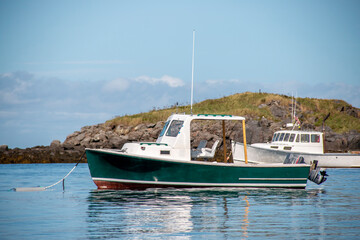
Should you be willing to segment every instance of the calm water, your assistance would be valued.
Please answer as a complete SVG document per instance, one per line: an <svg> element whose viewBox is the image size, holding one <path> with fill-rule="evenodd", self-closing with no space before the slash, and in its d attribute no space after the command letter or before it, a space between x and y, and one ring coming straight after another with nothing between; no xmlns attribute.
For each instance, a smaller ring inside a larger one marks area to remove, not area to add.
<svg viewBox="0 0 360 240"><path fill-rule="evenodd" d="M90 178L87 164L80 164L66 180L64 193L61 184L43 192L20 192L8 191L14 187L47 186L61 179L74 165L70 164L22 164L18 165L0 165L0 239L360 239L360 169L328 169L329 180L320 186L310 183L306 190L252 189L188 189L184 190L164 189L152 189L145 191L98 191Z"/></svg>

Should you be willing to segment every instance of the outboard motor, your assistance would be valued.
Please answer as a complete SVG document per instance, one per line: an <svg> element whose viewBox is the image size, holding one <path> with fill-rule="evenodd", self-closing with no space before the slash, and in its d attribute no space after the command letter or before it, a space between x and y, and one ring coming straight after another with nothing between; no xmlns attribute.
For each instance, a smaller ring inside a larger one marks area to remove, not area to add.
<svg viewBox="0 0 360 240"><path fill-rule="evenodd" d="M327 175L325 170L321 171L321 167L317 167L318 163L318 160L314 160L310 169L310 172L308 178L311 181L319 185L327 180ZM298 154L288 153L283 163L286 164L306 164L303 157L300 155Z"/></svg>
<svg viewBox="0 0 360 240"><path fill-rule="evenodd" d="M311 181L319 185L327 180L326 176L328 176L325 170L321 172L319 167L317 167L318 161L316 160L314 160L312 165L310 169L310 172L308 178Z"/></svg>

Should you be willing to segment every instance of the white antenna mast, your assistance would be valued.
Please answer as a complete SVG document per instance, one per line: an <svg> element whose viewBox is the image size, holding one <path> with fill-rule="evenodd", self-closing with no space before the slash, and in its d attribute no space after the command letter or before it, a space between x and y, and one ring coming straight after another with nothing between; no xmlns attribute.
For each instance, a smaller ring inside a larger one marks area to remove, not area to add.
<svg viewBox="0 0 360 240"><path fill-rule="evenodd" d="M294 124L294 95L292 91L292 97L291 112L291 123Z"/></svg>
<svg viewBox="0 0 360 240"><path fill-rule="evenodd" d="M294 119L296 116L296 108L297 106L296 107L297 103L296 105L297 101L296 98L297 100L297 90L296 93L294 101Z"/></svg>
<svg viewBox="0 0 360 240"><path fill-rule="evenodd" d="M294 108L293 112L294 120L293 131L297 123L296 116L296 104L297 94L297 90L296 93L294 101Z"/></svg>
<svg viewBox="0 0 360 240"><path fill-rule="evenodd" d="M191 90L191 115L193 114L192 110L193 100L193 87L194 71L194 54L195 38L195 30L193 30L193 44L192 59L192 75Z"/></svg>

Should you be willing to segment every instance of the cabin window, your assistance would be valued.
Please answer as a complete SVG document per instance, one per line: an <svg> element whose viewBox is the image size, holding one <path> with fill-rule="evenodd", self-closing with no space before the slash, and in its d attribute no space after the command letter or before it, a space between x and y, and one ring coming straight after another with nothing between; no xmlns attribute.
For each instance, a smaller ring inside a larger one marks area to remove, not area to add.
<svg viewBox="0 0 360 240"><path fill-rule="evenodd" d="M295 134L291 134L289 140L289 142L293 142L295 138Z"/></svg>
<svg viewBox="0 0 360 240"><path fill-rule="evenodd" d="M299 135L301 134L297 134L296 138L296 142L299 142Z"/></svg>
<svg viewBox="0 0 360 240"><path fill-rule="evenodd" d="M288 141L290 136L290 133L286 133L284 139L284 141Z"/></svg>
<svg viewBox="0 0 360 240"><path fill-rule="evenodd" d="M180 130L183 125L183 123L184 121L177 120L173 120L171 123L169 128L167 132L166 131L166 136L175 137L179 134Z"/></svg>
<svg viewBox="0 0 360 240"><path fill-rule="evenodd" d="M276 137L275 141L278 141L278 139L280 135L278 132L276 135Z"/></svg>
<svg viewBox="0 0 360 240"><path fill-rule="evenodd" d="M167 121L164 126L159 136L160 137L162 137L164 134L168 126L170 121Z"/></svg>
<svg viewBox="0 0 360 240"><path fill-rule="evenodd" d="M277 136L277 133L274 133L272 140L272 142L277 141L275 140Z"/></svg>
<svg viewBox="0 0 360 240"><path fill-rule="evenodd" d="M309 142L310 138L309 140L309 134L301 134L301 142L304 143L309 143L310 141Z"/></svg>
<svg viewBox="0 0 360 240"><path fill-rule="evenodd" d="M320 135L318 134L311 134L311 142L315 143L319 143L320 141Z"/></svg>
<svg viewBox="0 0 360 240"><path fill-rule="evenodd" d="M280 136L279 141L283 141L285 133L281 133Z"/></svg>

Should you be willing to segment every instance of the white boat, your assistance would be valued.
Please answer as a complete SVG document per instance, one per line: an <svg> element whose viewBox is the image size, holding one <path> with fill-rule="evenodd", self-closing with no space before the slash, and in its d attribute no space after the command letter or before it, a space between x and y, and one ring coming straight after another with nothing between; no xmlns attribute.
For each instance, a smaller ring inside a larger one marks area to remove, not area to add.
<svg viewBox="0 0 360 240"><path fill-rule="evenodd" d="M281 130L274 133L271 143L255 143L247 146L248 162L259 163L259 161L269 163L278 163L283 162L287 155L290 154L301 155L306 163L310 164L314 160L318 160L318 166L324 168L360 168L360 154L340 153L324 153L324 136L322 132L315 131L295 130ZM234 162L244 161L244 153L243 144L238 142L232 141L232 149Z"/></svg>

